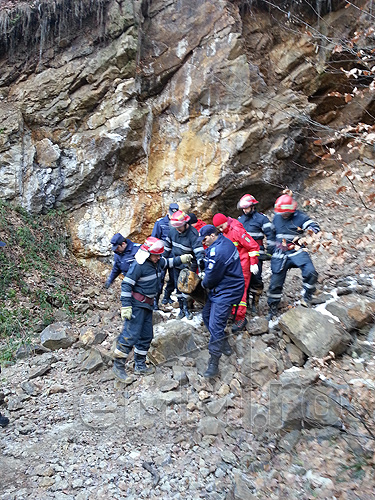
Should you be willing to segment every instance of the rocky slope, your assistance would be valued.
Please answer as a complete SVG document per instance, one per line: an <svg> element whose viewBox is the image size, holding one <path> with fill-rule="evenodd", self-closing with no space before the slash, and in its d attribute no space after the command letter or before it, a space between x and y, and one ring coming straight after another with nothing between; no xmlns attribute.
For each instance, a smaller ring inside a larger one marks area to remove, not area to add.
<svg viewBox="0 0 375 500"><path fill-rule="evenodd" d="M288 275L280 320L268 324L263 315L266 310L264 296L261 302L262 317L250 319L247 331L230 339L235 354L221 361L221 376L209 382L202 377L208 358L206 346L208 335L203 328L198 305L192 321L175 322L176 309L170 308L155 315L155 338L151 358L156 366L155 374L135 381L127 386L117 384L111 373L111 346L121 327L118 311L119 280L106 292L98 286L81 292L89 295L87 316L80 321L51 326L36 342L42 341L53 351L21 357L2 372L5 403L0 410L11 418L9 426L1 431L2 469L1 496L5 499L37 498L42 499L134 498L193 499L198 498L247 500L252 498L339 499L369 499L374 497L373 475L374 453L373 425L374 397L374 314L375 302L372 235L375 229L373 207L365 208L345 177L335 173L305 191L307 205L322 227L322 233L309 247L320 275L316 304L311 311L298 306L301 281L298 271ZM371 204L372 183L361 183L362 198ZM340 334L342 355L328 353L339 344L326 342ZM313 338L319 335L314 352L306 355ZM54 344L47 340L53 330L60 332ZM60 343L62 329L68 334L68 342ZM375 168L366 164L362 177ZM269 268L266 262L265 276L268 283ZM132 375L132 362L129 358L128 369ZM293 314L298 318L297 327L293 323Z"/></svg>
<svg viewBox="0 0 375 500"><path fill-rule="evenodd" d="M164 214L170 201L178 201L185 210L198 212L207 219L216 211L233 212L238 198L247 191L260 198L263 210L269 208L284 185L299 189L310 172L324 168L316 163L329 149L339 149L344 162L363 157L363 151L348 154L347 143L357 132L334 135L344 127L362 122L371 126L373 101L369 88L373 67L371 22L370 5L344 7L340 2L318 2L317 11L304 4L292 4L220 0L191 1L188 5L171 1L85 0L72 7L69 0L36 0L32 2L4 2L0 11L0 94L1 98L0 171L1 196L37 214L59 206L69 211L75 255L86 259L109 256L108 238L119 230L139 240L148 235L157 216ZM369 90L365 96L357 95L353 88ZM370 75L350 73L357 66ZM370 147L365 155L373 159Z"/></svg>
<svg viewBox="0 0 375 500"><path fill-rule="evenodd" d="M266 210L285 183L294 188L299 204L321 223L322 232L307 241L319 274L319 287L313 311L298 307L301 283L298 271L288 275L279 322L269 324L264 320L265 296L261 300L261 317L250 320L247 332L230 339L235 354L221 361L221 376L209 383L201 375L207 361L206 338L197 306L193 321L175 322L173 308L156 314L156 339L150 356L156 367L155 374L121 387L111 376L111 346L122 325L118 314L119 282L107 292L100 287L105 278L77 268L70 256L61 281L85 317L80 320L67 317L58 301L52 303L58 323L36 336L37 348L20 350L17 361L2 369L3 412L10 417L10 426L0 431L1 496L5 499L137 499L141 498L186 499L372 499L374 455L374 212L373 94L371 89L374 40L366 3L347 7L332 1L334 10L318 21L311 10L279 2L275 10L262 8L262 2L140 2L83 0L72 11L69 1L19 3L13 0L1 4L1 68L0 196L37 213L59 206L68 209L75 255L87 258L108 256L108 239L117 229L141 239L172 199L208 218L218 209L235 216L235 203L246 190L259 197ZM41 281L36 268L26 274L30 288ZM56 283L41 283L51 297ZM1 226L1 238L8 240L8 228ZM52 331L62 344L47 341ZM266 262L265 275L268 284L269 268Z"/></svg>

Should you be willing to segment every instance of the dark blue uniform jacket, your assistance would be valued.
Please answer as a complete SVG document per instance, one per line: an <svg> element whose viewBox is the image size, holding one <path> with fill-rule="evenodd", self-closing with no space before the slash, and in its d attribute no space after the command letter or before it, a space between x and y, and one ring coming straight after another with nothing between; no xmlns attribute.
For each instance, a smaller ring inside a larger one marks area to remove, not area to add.
<svg viewBox="0 0 375 500"><path fill-rule="evenodd" d="M281 251L287 255L295 255L304 250L302 249L288 248L299 241L294 241L298 236L302 236L307 229L311 229L316 233L320 231L320 228L317 222L313 221L308 215L300 211L296 210L290 219L282 219L281 214L275 214L272 225L273 225L275 231L276 251Z"/></svg>
<svg viewBox="0 0 375 500"><path fill-rule="evenodd" d="M165 215L164 217L157 219L157 220L154 225L151 236L158 238L164 241L165 242L169 233L170 228L169 223L170 221L168 215Z"/></svg>
<svg viewBox="0 0 375 500"><path fill-rule="evenodd" d="M204 288L209 289L209 297L212 302L217 302L234 303L242 298L244 287L244 278L238 252L234 244L221 233L215 242L206 250L205 263L205 275L202 284Z"/></svg>
<svg viewBox="0 0 375 500"><path fill-rule="evenodd" d="M175 257L187 254L193 254L193 259L190 268L194 273L197 269L197 261L204 258L204 248L198 238L198 231L192 226L188 225L186 230L182 233L179 233L175 228L171 228L165 244L165 250L163 256L167 258L170 256ZM182 269L189 266L185 264L181 264L173 266L178 269Z"/></svg>
<svg viewBox="0 0 375 500"><path fill-rule="evenodd" d="M159 261L155 264L148 259L143 264L139 264L135 260L131 265L128 272L122 282L121 287L121 299L122 307L131 306L146 307L144 308L153 309L153 304L148 304L137 300L132 297L131 291L139 293L150 298L154 298L159 292L161 276L163 270L167 267L173 267L173 265L181 265L181 261L180 257L168 260L163 257L161 257Z"/></svg>
<svg viewBox="0 0 375 500"><path fill-rule="evenodd" d="M127 246L125 250L122 254L114 254L114 263L113 268L109 277L106 282L106 286L109 286L122 272L125 276L128 271L130 266L134 260L135 253L139 250L140 244L134 243L130 240L126 239Z"/></svg>
<svg viewBox="0 0 375 500"><path fill-rule="evenodd" d="M268 217L261 213L255 212L249 214L244 214L237 219L242 223L245 229L259 245L260 249L259 251L260 255L265 254L264 245L264 235L267 239L267 249L268 253L273 253L275 242L275 237L271 222Z"/></svg>

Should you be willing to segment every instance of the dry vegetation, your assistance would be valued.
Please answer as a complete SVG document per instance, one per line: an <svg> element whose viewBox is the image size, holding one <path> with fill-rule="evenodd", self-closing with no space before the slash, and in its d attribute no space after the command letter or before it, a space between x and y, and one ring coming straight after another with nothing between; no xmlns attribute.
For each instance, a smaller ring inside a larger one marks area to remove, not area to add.
<svg viewBox="0 0 375 500"><path fill-rule="evenodd" d="M78 266L75 259L69 250L69 236L64 225L64 216L56 211L43 216L32 216L22 209L12 207L5 203L0 203L0 239L6 243L6 247L1 248L0 259L1 270L0 285L0 334L1 350L0 359L10 359L16 348L22 343L32 342L33 334L40 331L49 324L57 319L72 318L77 314L78 295L95 281L86 270Z"/></svg>

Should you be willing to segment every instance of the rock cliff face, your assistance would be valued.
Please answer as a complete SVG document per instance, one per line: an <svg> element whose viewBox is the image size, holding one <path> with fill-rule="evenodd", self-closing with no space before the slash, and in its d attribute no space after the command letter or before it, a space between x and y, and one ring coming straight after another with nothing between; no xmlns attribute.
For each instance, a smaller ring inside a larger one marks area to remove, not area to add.
<svg viewBox="0 0 375 500"><path fill-rule="evenodd" d="M170 201L177 201L184 210L197 212L206 220L217 210L234 214L238 198L247 191L261 199L263 209L269 208L283 186L300 186L318 154L312 143L317 124L321 138L330 135L329 121L343 127L349 119L340 111L345 105L341 98L329 95L340 86L350 92L355 83L342 71L335 75L328 67L351 69L343 50L333 61L331 52L338 40L350 37L358 24L367 22L366 9L358 13L358 6L340 10L340 3L333 3L334 11L317 20L313 10L294 12L297 23L290 22L291 11L281 1L272 9L252 2L221 0L142 0L80 0L36 0L29 4L12 0L6 3L0 14L0 122L0 196L37 213L60 207L68 210L75 255L85 258L109 256L108 239L119 230L139 241L150 233L155 219L164 214ZM360 119L364 112L354 97L352 117ZM364 104L370 116L373 99L370 95ZM317 2L323 15L325 4Z"/></svg>

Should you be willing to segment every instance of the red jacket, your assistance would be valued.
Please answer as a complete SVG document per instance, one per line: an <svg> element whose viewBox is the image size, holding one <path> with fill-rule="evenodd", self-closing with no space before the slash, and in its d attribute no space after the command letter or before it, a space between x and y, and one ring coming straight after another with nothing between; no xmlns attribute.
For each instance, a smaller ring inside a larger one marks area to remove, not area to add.
<svg viewBox="0 0 375 500"><path fill-rule="evenodd" d="M207 224L202 220L200 219L199 218L195 224L192 224L197 230L199 232L201 228L205 226Z"/></svg>
<svg viewBox="0 0 375 500"><path fill-rule="evenodd" d="M206 224L203 220L199 219L198 219L196 223L192 224L192 226L196 228L199 234L200 229L206 225ZM204 249L207 249L207 246L203 244L202 245ZM198 273L198 270L197 271Z"/></svg>
<svg viewBox="0 0 375 500"><path fill-rule="evenodd" d="M235 244L240 255L241 265L243 269L249 272L250 265L258 264L259 247L258 243L254 240L244 228L241 222L228 216L228 226L222 233Z"/></svg>

